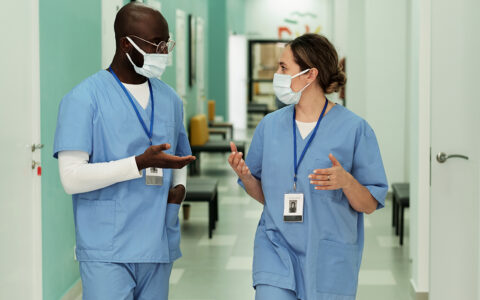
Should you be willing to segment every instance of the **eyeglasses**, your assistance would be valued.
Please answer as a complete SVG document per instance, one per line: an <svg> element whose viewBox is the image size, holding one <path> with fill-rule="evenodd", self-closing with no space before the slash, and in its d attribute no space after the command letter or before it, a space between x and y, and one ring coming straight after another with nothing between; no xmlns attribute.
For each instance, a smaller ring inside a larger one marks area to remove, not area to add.
<svg viewBox="0 0 480 300"><path fill-rule="evenodd" d="M133 35L129 35L132 37L134 37L151 45L156 47L156 49L155 53L164 54L166 54L172 52L176 44L176 43L174 40L170 39L166 42L164 40L157 44L154 43L137 36Z"/></svg>

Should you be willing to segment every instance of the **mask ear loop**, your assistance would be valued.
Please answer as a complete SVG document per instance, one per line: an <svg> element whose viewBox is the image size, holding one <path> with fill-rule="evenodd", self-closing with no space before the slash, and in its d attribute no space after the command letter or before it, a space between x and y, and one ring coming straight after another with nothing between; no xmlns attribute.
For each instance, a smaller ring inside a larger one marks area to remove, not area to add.
<svg viewBox="0 0 480 300"><path fill-rule="evenodd" d="M292 79L302 75L306 73L312 69L307 69L293 76ZM311 85L312 82L309 83L299 91L296 93L301 93L310 85Z"/></svg>
<svg viewBox="0 0 480 300"><path fill-rule="evenodd" d="M146 52L141 49L138 45L135 45L137 44L133 42L131 38L127 36L126 38L134 47L138 52L145 56L146 54Z"/></svg>
<svg viewBox="0 0 480 300"><path fill-rule="evenodd" d="M292 79L302 75L306 73L312 69L309 69L311 68L307 69L293 76L292 75Z"/></svg>

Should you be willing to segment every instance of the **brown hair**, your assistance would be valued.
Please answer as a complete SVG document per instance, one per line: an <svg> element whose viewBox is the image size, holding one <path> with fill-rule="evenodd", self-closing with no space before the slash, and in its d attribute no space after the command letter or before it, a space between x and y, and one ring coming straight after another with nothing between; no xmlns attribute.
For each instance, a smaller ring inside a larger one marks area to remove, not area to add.
<svg viewBox="0 0 480 300"><path fill-rule="evenodd" d="M346 76L339 66L338 57L335 47L331 44L327 38L321 35L310 33L308 33L298 37L286 45L290 46L295 62L299 65L301 70L316 68L318 72L317 80L319 85L326 94L337 92L346 84Z"/></svg>

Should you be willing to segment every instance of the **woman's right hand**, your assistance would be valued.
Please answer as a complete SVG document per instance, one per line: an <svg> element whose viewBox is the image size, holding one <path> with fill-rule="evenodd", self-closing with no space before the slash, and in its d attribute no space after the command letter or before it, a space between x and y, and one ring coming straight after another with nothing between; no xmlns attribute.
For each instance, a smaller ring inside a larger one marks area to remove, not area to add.
<svg viewBox="0 0 480 300"><path fill-rule="evenodd" d="M228 159L228 161L231 167L242 181L252 175L251 174L251 173L243 158L243 154L242 152L238 152L236 145L232 142L230 142L231 151L232 151Z"/></svg>

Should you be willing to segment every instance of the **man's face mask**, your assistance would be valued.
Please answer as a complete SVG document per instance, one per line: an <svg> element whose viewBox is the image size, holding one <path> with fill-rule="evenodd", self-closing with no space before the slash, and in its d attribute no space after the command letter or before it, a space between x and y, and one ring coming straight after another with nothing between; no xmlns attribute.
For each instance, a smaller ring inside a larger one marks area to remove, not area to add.
<svg viewBox="0 0 480 300"><path fill-rule="evenodd" d="M137 67L127 52L126 54L129 60L137 73L148 78L156 78L161 77L165 70L168 63L168 53L172 51L175 44L175 42L170 40L168 43L162 42L158 44L158 45L137 37L142 40L157 47L155 53L147 53L140 48L136 43L134 43L130 37L126 37L129 42L134 46L137 51L143 55L144 62L142 67Z"/></svg>

